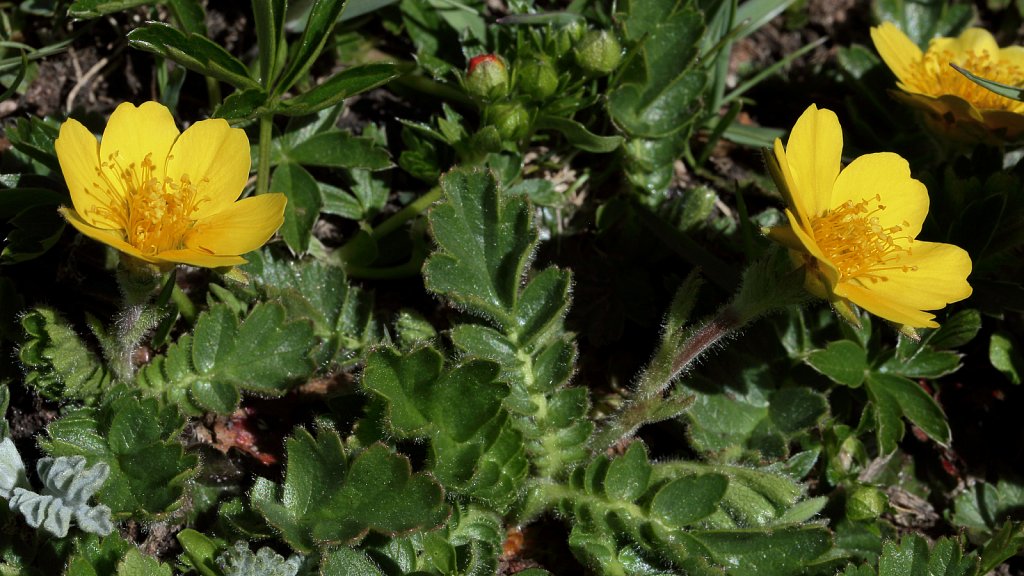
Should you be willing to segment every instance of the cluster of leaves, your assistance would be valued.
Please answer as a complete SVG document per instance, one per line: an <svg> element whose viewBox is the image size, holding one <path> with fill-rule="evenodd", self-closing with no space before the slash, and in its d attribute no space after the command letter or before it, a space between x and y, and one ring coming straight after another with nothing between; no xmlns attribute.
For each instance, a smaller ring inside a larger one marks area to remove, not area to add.
<svg viewBox="0 0 1024 576"><path fill-rule="evenodd" d="M26 1L17 18L48 20L78 34L37 48L0 42L0 82L13 93L36 79L38 63L110 23L133 22L118 44L150 67L160 99L181 114L190 87L206 85L207 113L252 131L257 194L272 189L289 197L280 238L233 271L175 271L149 311L153 329L131 343L129 369L117 364L127 311L114 312L113 258L66 232L55 208L70 201L52 148L60 120L20 117L6 128L11 151L0 158L0 409L16 403L0 442L0 573L95 575L493 574L539 563L517 573L704 574L981 575L1014 558L1024 543L1023 494L1011 448L963 435L988 410L1007 420L1024 373L1019 322L1024 299L1016 256L1024 242L1020 158L988 148L929 159L906 152L933 195L927 233L969 249L977 299L941 318L942 327L912 338L862 314L860 327L847 326L821 307L786 308L723 344L700 340L730 312L707 320L719 304L766 288L765 277L787 287L788 258L765 248L750 231L779 219L757 176L726 185L707 160L734 145L764 146L782 132L736 121L784 67L820 45L814 42L736 80L732 48L778 15L799 24L801 7L788 0L623 0L611 6L577 1L555 13L530 0L513 0L497 23L483 0L408 0L373 2L255 0L243 12L255 26L231 51L213 39L208 16L224 7L192 0L77 0L64 10ZM856 44L838 49L840 72L824 78L870 97L849 107L856 146L920 142L920 127L892 118L902 134L892 139L868 119L889 117L878 57ZM904 23L918 43L962 29L973 15L969 6L875 0L872 17ZM154 559L137 550L137 524L167 526L182 553ZM702 183L682 190L675 176L681 159ZM376 117L351 119L353 96L376 109ZM52 414L42 421L15 417L29 408ZM912 532L927 527L944 536L930 543ZM364 94L387 84L386 97Z"/></svg>

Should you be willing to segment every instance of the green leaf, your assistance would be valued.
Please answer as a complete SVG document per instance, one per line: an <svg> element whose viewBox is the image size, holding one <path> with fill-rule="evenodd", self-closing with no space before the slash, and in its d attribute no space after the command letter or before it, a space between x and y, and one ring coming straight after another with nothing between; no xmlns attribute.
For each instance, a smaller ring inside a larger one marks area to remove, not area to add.
<svg viewBox="0 0 1024 576"><path fill-rule="evenodd" d="M237 405L240 389L274 395L284 394L293 384L303 381L313 373L314 367L310 354L316 344L311 323L301 321L286 321L284 306L276 303L262 303L257 305L241 323L227 305L215 305L198 317L193 335L186 334L169 347L165 356L156 358L138 373L137 382L142 386L163 395L189 412L198 412L201 408L229 414Z"/></svg>
<svg viewBox="0 0 1024 576"><path fill-rule="evenodd" d="M172 571L171 567L152 557L143 555L137 548L131 548L127 552L123 560L118 564L117 569L116 576L172 576Z"/></svg>
<svg viewBox="0 0 1024 576"><path fill-rule="evenodd" d="M511 312L516 306L520 280L535 242L537 233L533 225L528 203L521 197L509 197L501 194L492 173L477 170L455 170L443 176L441 182L444 200L430 211L429 220L434 237L441 250L431 255L424 267L424 278L428 289L448 297L460 305L511 330L515 329L517 321Z"/></svg>
<svg viewBox="0 0 1024 576"><path fill-rule="evenodd" d="M848 340L841 340L828 343L825 349L812 351L806 358L805 362L819 372L836 382L843 385L856 388L862 384L868 370L867 353L858 343Z"/></svg>
<svg viewBox="0 0 1024 576"><path fill-rule="evenodd" d="M354 169L383 170L393 166L387 150L378 146L368 138L356 137L346 132L334 130L313 135L299 143L293 148L284 152L292 162L303 165Z"/></svg>
<svg viewBox="0 0 1024 576"><path fill-rule="evenodd" d="M20 318L25 337L18 354L25 371L25 382L36 389L43 397L86 400L92 401L112 384L112 376L106 366L56 311L49 308L40 307L32 310Z"/></svg>
<svg viewBox="0 0 1024 576"><path fill-rule="evenodd" d="M183 555L191 566L198 570L202 576L222 576L216 562L216 557L220 547L212 540L205 535L189 527L176 534L176 538L184 551Z"/></svg>
<svg viewBox="0 0 1024 576"><path fill-rule="evenodd" d="M77 538L74 547L74 551L67 563L67 576L99 576L109 574L115 574L117 563L131 550L135 549L134 545L123 538L116 532L106 537L99 537L93 534L85 534Z"/></svg>
<svg viewBox="0 0 1024 576"><path fill-rule="evenodd" d="M694 120L700 106L699 98L707 81L706 71L691 67L696 57L700 39L705 29L701 12L691 3L631 0L619 3L625 36L634 45L629 48L636 53L623 64L618 83L608 94L608 111L617 126L632 137L662 138L680 131Z"/></svg>
<svg viewBox="0 0 1024 576"><path fill-rule="evenodd" d="M1002 529L1004 522L1012 518L1024 505L1024 484L1002 478L995 484L979 482L960 493L954 501L954 513L951 519L954 525L964 527L979 538L990 535Z"/></svg>
<svg viewBox="0 0 1024 576"><path fill-rule="evenodd" d="M977 576L979 562L975 552L964 557L961 544L955 540L941 538L930 551L927 543L921 536L911 534L903 537L898 544L891 541L884 544L878 567L878 576L930 576L940 574L944 576Z"/></svg>
<svg viewBox="0 0 1024 576"><path fill-rule="evenodd" d="M168 0L167 4L170 6L175 18L185 31L202 35L206 34L205 18L206 14L203 6L199 0Z"/></svg>
<svg viewBox="0 0 1024 576"><path fill-rule="evenodd" d="M150 22L129 32L127 36L131 46L165 57L195 72L229 83L239 89L260 88L259 84L250 77L245 65L222 47L203 36L196 34L186 34L167 24L156 22Z"/></svg>
<svg viewBox="0 0 1024 576"><path fill-rule="evenodd" d="M139 400L123 390L99 409L87 408L74 409L47 427L48 437L39 443L52 457L83 455L90 466L102 462L110 467L110 475L97 497L100 502L110 507L114 518L161 519L178 508L183 501L185 484L195 473L197 457L186 454L177 439L184 422L172 407L160 408L154 398Z"/></svg>
<svg viewBox="0 0 1024 576"><path fill-rule="evenodd" d="M928 344L934 349L938 350L956 348L964 345L973 340L980 330L982 325L980 312L975 309L967 309L958 312L944 322L931 336L928 340Z"/></svg>
<svg viewBox="0 0 1024 576"><path fill-rule="evenodd" d="M607 153L618 149L622 144L624 140L621 136L601 136L593 134L581 123L568 118L540 114L534 124L536 129L547 129L554 130L562 134L570 144L584 151L596 153Z"/></svg>
<svg viewBox="0 0 1024 576"><path fill-rule="evenodd" d="M670 527L684 527L695 523L709 516L716 510L726 491L729 482L725 476L717 474L704 474L706 475L683 477L672 481L659 490L655 495L650 508L651 518Z"/></svg>
<svg viewBox="0 0 1024 576"><path fill-rule="evenodd" d="M259 113L261 108L267 104L268 94L262 88L247 88L235 92L226 97L216 109L213 116L230 121L236 122L255 118Z"/></svg>
<svg viewBox="0 0 1024 576"><path fill-rule="evenodd" d="M273 95L280 95L286 92L301 78L305 75L312 66L322 50L347 2L343 0L315 0L302 34L297 43L290 47L288 63L275 83L272 91Z"/></svg>
<svg viewBox="0 0 1024 576"><path fill-rule="evenodd" d="M382 329L373 312L373 293L350 285L342 268L315 261L274 260L260 252L249 255L249 263L244 269L260 287L265 298L279 301L286 308L286 317L293 319L305 318L312 321L314 334L321 342L321 350L314 355L320 367L331 361L343 366L361 362L363 353L382 338Z"/></svg>
<svg viewBox="0 0 1024 576"><path fill-rule="evenodd" d="M987 574L1014 555L1018 555L1024 547L1024 522L1013 522L1007 521L991 538L982 551L980 574Z"/></svg>
<svg viewBox="0 0 1024 576"><path fill-rule="evenodd" d="M522 436L509 424L507 414L502 408L502 401L508 394L508 387L496 381L498 366L490 362L471 360L442 372L442 356L431 348L425 347L403 354L391 349L378 350L368 357L362 385L387 400L388 427L398 436L430 438L434 474L449 489L481 499L502 510L516 498L528 469Z"/></svg>
<svg viewBox="0 0 1024 576"><path fill-rule="evenodd" d="M271 178L270 189L276 192L282 192L287 196L288 200L285 210L285 219L281 229L281 233L289 247L295 252L301 254L308 250L313 226L319 217L322 201L316 180L300 165L291 162L287 162L278 166L274 171Z"/></svg>
<svg viewBox="0 0 1024 576"><path fill-rule="evenodd" d="M794 434L802 430L815 426L818 422L828 411L828 401L821 393L805 388L786 388L774 392L771 396L768 415L771 420L779 430L786 434Z"/></svg>
<svg viewBox="0 0 1024 576"><path fill-rule="evenodd" d="M356 544L371 530L385 535L435 529L448 517L449 510L444 501L444 491L429 475L413 474L407 458L393 453L385 446L376 444L355 455L346 454L337 433L325 427L315 437L300 429L287 442L287 468L284 486L280 493L264 479L259 479L252 493L253 505L293 548L307 554L317 547Z"/></svg>
<svg viewBox="0 0 1024 576"><path fill-rule="evenodd" d="M605 480L605 491L611 499L626 501L634 501L640 498L649 485L652 468L648 460L647 451L642 443L636 442L631 444L624 455L612 461L608 468Z"/></svg>
<svg viewBox="0 0 1024 576"><path fill-rule="evenodd" d="M367 556L363 552L345 547L340 547L324 553L321 563L321 575L326 576L345 576L357 574L367 576L385 576L378 566Z"/></svg>
<svg viewBox="0 0 1024 576"><path fill-rule="evenodd" d="M993 367L1002 372L1013 385L1020 385L1022 380L1021 376L1024 371L1024 358L1016 347L1011 335L1007 332L1002 331L991 334L989 345L989 359Z"/></svg>
<svg viewBox="0 0 1024 576"><path fill-rule="evenodd" d="M334 75L321 84L298 96L279 102L275 109L278 114L289 116L303 116L339 104L345 99L384 85L401 75L398 66L388 63L372 63L350 67Z"/></svg>
<svg viewBox="0 0 1024 576"><path fill-rule="evenodd" d="M951 433L944 414L939 406L932 397L923 390L916 382L897 376L879 373L872 373L867 380L869 388L876 397L886 396L893 399L904 416L916 425L931 438L941 445L947 446L951 440Z"/></svg>
<svg viewBox="0 0 1024 576"><path fill-rule="evenodd" d="M96 18L108 14L124 11L145 4L151 3L151 0L77 0L68 7L68 16L79 19L87 19Z"/></svg>

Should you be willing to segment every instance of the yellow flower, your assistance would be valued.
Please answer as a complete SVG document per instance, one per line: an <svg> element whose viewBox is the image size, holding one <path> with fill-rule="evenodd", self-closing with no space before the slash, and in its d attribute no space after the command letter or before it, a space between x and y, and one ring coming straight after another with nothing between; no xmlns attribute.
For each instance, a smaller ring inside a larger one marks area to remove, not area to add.
<svg viewBox="0 0 1024 576"><path fill-rule="evenodd" d="M261 247L283 223L286 198L283 194L266 194L237 201L248 179L250 167L250 147L244 131L232 128L222 119L202 120L180 134L168 109L157 102L147 102L138 107L124 102L111 115L100 143L80 122L70 119L62 125L54 147L72 198L73 208L61 207L61 213L80 233L111 246L129 256L166 268L178 263L204 267L234 266L246 262L240 255Z"/></svg>
<svg viewBox="0 0 1024 576"><path fill-rule="evenodd" d="M971 81L949 64L955 64L978 76L1008 85L1020 85L1024 80L1024 47L1014 46L1000 49L990 32L979 28L967 28L958 38L940 37L932 39L925 53L892 23L886 22L871 29L871 37L880 56L897 78L897 86L902 92L893 93L899 100L925 111L928 122L937 131L958 140L995 143L1018 140L1024 133L1024 103L997 94Z"/></svg>
<svg viewBox="0 0 1024 576"><path fill-rule="evenodd" d="M926 186L911 177L908 163L897 154L884 152L861 156L841 170L842 131L834 112L811 105L797 121L785 148L779 138L775 142L773 159L768 153L770 170L786 200L788 225L765 231L770 237L790 249L793 260L806 269L805 284L812 294L829 299L840 313L851 319L850 302L880 317L910 327L938 327L933 314L927 312L968 297L973 292L966 280L971 271L971 257L961 248L948 244L916 240L930 206Z"/></svg>

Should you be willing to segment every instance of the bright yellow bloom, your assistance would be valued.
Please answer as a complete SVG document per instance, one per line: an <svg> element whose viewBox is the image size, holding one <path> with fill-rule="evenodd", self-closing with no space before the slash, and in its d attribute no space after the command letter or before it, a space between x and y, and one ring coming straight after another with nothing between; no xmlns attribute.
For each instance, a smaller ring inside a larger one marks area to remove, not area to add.
<svg viewBox="0 0 1024 576"><path fill-rule="evenodd" d="M157 102L147 102L138 107L124 102L112 113L100 143L80 122L70 119L62 125L54 147L72 198L73 208L63 207L59 211L81 233L133 257L165 268L179 263L203 267L222 267L246 263L240 255L261 247L283 223L286 198L283 194L266 194L237 201L248 179L250 167L250 147L244 131L232 128L222 119L202 120L180 134L168 109Z"/></svg>
<svg viewBox="0 0 1024 576"><path fill-rule="evenodd" d="M879 55L896 76L898 88L904 92L893 92L898 99L927 113L926 117L933 129L959 140L996 143L1017 140L1024 134L1024 103L999 95L971 81L949 64L955 64L978 76L1008 85L1020 85L1024 80L1024 47L1016 46L1000 48L991 34L981 28L967 28L958 38L940 37L932 39L925 53L892 23L886 22L871 29L871 37Z"/></svg>
<svg viewBox="0 0 1024 576"><path fill-rule="evenodd" d="M966 280L972 269L969 254L957 246L916 240L930 206L926 186L911 177L908 163L897 154L884 152L861 156L841 170L842 130L834 112L811 105L797 121L785 148L778 138L774 146L774 160L769 156L769 165L788 206L785 211L789 224L766 231L768 235L790 249L793 260L806 269L805 285L812 294L828 299L847 318L850 302L880 317L910 327L938 327L933 314L926 312L966 298L973 292Z"/></svg>

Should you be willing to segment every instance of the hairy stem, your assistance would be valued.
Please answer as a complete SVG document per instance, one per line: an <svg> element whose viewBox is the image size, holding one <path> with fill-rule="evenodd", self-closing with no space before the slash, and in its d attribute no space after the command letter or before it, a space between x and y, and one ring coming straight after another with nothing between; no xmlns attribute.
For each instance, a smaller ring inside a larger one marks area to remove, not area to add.
<svg viewBox="0 0 1024 576"><path fill-rule="evenodd" d="M259 126L258 159L256 189L256 195L263 194L269 192L270 172L270 158L273 122L271 114L265 114L259 117Z"/></svg>

